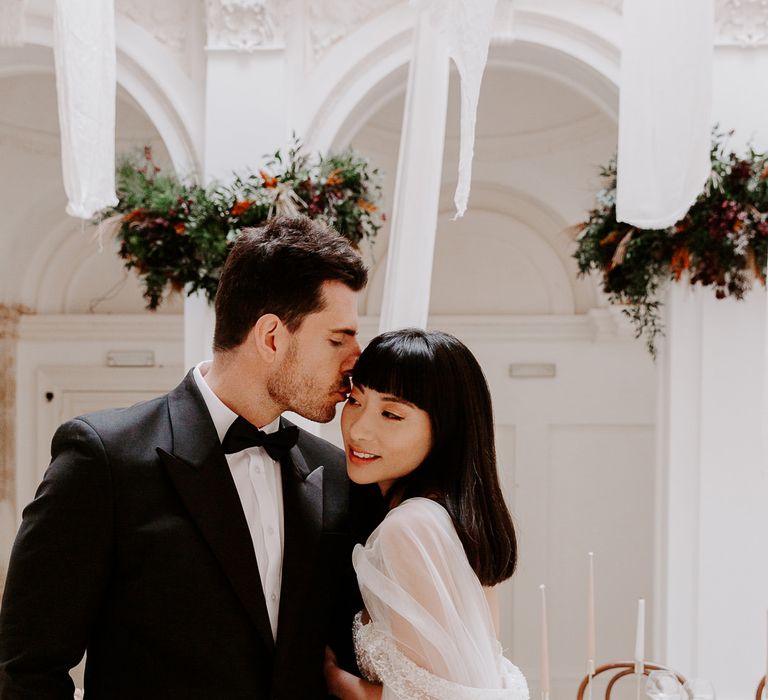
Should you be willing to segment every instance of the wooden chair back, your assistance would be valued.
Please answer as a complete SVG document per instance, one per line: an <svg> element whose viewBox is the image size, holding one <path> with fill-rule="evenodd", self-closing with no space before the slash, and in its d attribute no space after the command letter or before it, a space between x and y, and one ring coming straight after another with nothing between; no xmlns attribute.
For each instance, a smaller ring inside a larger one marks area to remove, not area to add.
<svg viewBox="0 0 768 700"><path fill-rule="evenodd" d="M627 676L634 675L635 671L635 662L616 662L602 665L596 668L593 677L593 683L595 677L601 674L611 672L615 672L608 682L605 691L605 700L610 700L612 691L618 681ZM664 666L652 663L644 663L643 675L649 675L651 671L658 670L664 670L673 673L677 678L682 686L685 682L685 678L674 670ZM577 694L577 700L583 700L589 683L590 676L586 675L582 680L579 686Z"/></svg>

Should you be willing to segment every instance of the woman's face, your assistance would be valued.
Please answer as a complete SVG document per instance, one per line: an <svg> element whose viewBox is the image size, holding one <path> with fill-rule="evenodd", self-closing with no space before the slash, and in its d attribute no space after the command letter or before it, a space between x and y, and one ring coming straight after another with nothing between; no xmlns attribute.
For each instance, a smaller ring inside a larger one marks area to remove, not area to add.
<svg viewBox="0 0 768 700"><path fill-rule="evenodd" d="M354 386L342 413L341 428L345 445L348 475L353 482L360 484L379 483L382 493L386 493L395 480L412 472L424 461L431 448L431 425L428 413L403 399L360 386Z"/></svg>

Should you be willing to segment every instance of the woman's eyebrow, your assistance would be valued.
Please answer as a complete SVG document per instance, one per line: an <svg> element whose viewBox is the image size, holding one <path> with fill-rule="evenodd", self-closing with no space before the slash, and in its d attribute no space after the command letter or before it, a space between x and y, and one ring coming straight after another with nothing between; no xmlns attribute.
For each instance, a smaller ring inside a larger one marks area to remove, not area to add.
<svg viewBox="0 0 768 700"><path fill-rule="evenodd" d="M383 395L381 398L382 401L392 402L405 405L412 408L417 408L413 403L402 398L391 395Z"/></svg>

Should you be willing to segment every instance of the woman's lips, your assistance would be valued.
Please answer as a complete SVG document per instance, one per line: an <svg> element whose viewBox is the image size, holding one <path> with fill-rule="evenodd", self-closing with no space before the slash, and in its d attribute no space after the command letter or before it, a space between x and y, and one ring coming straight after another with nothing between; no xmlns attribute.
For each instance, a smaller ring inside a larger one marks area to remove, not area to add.
<svg viewBox="0 0 768 700"><path fill-rule="evenodd" d="M359 450L349 447L347 451L348 458L352 463L360 465L368 465L380 457L374 454Z"/></svg>

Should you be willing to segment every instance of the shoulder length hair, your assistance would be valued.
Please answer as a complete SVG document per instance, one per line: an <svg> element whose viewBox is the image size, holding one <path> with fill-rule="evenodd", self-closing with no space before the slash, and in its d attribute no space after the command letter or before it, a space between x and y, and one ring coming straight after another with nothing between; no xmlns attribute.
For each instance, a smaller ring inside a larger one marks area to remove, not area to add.
<svg viewBox="0 0 768 700"><path fill-rule="evenodd" d="M396 481L386 495L390 503L417 496L436 497L450 514L471 566L483 585L494 585L510 577L514 571L517 559L517 544L513 522L502 495L497 471L491 398L485 377L476 359L465 345L453 336L442 332L406 329L378 335L364 350L353 371L353 384L399 397L424 410L430 417L432 432L432 447L426 459L412 472Z"/></svg>

